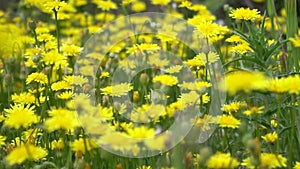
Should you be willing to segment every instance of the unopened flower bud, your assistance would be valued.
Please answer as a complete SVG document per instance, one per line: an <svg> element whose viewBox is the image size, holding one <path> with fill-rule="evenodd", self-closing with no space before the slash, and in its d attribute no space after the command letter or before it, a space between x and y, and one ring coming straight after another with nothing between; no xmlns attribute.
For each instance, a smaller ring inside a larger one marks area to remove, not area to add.
<svg viewBox="0 0 300 169"><path fill-rule="evenodd" d="M147 84L149 81L149 77L146 73L142 73L140 76L140 82L143 84Z"/></svg>
<svg viewBox="0 0 300 169"><path fill-rule="evenodd" d="M31 20L30 22L29 20L28 26L29 24L29 28L32 30L35 30L37 26L35 21Z"/></svg>
<svg viewBox="0 0 300 169"><path fill-rule="evenodd" d="M133 101L135 102L139 102L140 97L139 96L139 92L138 91L134 91L133 96Z"/></svg>
<svg viewBox="0 0 300 169"><path fill-rule="evenodd" d="M41 58L40 55L36 55L38 54L34 55L32 58L32 60L34 63L38 63L39 62Z"/></svg>

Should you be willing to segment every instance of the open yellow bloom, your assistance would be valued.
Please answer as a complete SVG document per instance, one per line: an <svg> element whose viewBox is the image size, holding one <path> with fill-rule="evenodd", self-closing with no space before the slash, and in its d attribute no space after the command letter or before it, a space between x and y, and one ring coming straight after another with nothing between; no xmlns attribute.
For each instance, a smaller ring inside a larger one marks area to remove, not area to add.
<svg viewBox="0 0 300 169"><path fill-rule="evenodd" d="M94 3L96 4L98 8L102 9L104 11L108 11L113 9L117 9L118 8L117 6L113 1L109 0L93 0L93 4Z"/></svg>
<svg viewBox="0 0 300 169"><path fill-rule="evenodd" d="M48 80L47 81L47 76L43 73L41 73L35 72L31 74L27 77L26 82L26 84L31 84L29 83L36 82L42 84L47 84Z"/></svg>
<svg viewBox="0 0 300 169"><path fill-rule="evenodd" d="M289 38L289 42L290 40L292 44L296 47L300 47L300 40L299 36L295 35L295 37L293 38Z"/></svg>
<svg viewBox="0 0 300 169"><path fill-rule="evenodd" d="M231 115L222 115L220 118L219 122L219 126L225 128L238 128L240 124L240 121L233 116Z"/></svg>
<svg viewBox="0 0 300 169"><path fill-rule="evenodd" d="M164 6L171 2L171 0L151 0L151 3L154 5L160 5Z"/></svg>
<svg viewBox="0 0 300 169"><path fill-rule="evenodd" d="M208 168L221 169L228 168L226 169L234 168L238 166L238 160L236 158L230 157L232 156L228 153L223 153L217 152L217 153L209 158L206 164Z"/></svg>
<svg viewBox="0 0 300 169"><path fill-rule="evenodd" d="M80 138L76 140L74 140L74 141L71 145L73 151L80 151L84 153L84 152L89 151L94 148L98 147L98 145L92 140L88 138ZM86 141L86 145L85 147L85 143Z"/></svg>
<svg viewBox="0 0 300 169"><path fill-rule="evenodd" d="M267 153L262 153L260 159L261 159L261 163L259 167L260 168L270 168L268 169L276 168L280 167L280 168L288 166L286 165L287 159L281 155L277 154ZM248 168L253 169L256 167L252 164L250 156L249 158L244 159L242 163L242 165L247 167Z"/></svg>
<svg viewBox="0 0 300 169"><path fill-rule="evenodd" d="M263 136L262 135L262 139L269 143L274 143L278 138L278 134L275 132L271 133L269 133Z"/></svg>
<svg viewBox="0 0 300 169"><path fill-rule="evenodd" d="M296 162L295 167L294 165L293 169L300 169L300 162Z"/></svg>
<svg viewBox="0 0 300 169"><path fill-rule="evenodd" d="M37 123L39 118L35 114L33 109L35 108L34 106L30 107L30 105L27 105L25 108L24 105L17 104L13 106L12 105L10 109L5 109L5 110L8 114L7 113L7 117L4 123L5 125L18 129L21 127L23 127L25 128L29 126L34 123Z"/></svg>
<svg viewBox="0 0 300 169"><path fill-rule="evenodd" d="M128 130L128 135L133 138L150 138L154 137L155 133L155 130L152 128L148 128L144 126L139 126L141 127L136 127Z"/></svg>
<svg viewBox="0 0 300 169"><path fill-rule="evenodd" d="M6 136L4 136L0 135L0 147L4 145L5 145Z"/></svg>
<svg viewBox="0 0 300 169"><path fill-rule="evenodd" d="M229 15L231 18L243 20L250 21L254 21L260 18L260 12L256 9L245 8L241 7L243 8L238 8L234 10L231 11Z"/></svg>
<svg viewBox="0 0 300 169"><path fill-rule="evenodd" d="M46 129L51 132L52 131L60 129L68 130L72 130L76 127L79 127L80 125L78 119L77 113L74 111L69 110L65 109L56 109L52 110L48 113L50 117L51 118L46 119L46 120L44 123Z"/></svg>
<svg viewBox="0 0 300 169"><path fill-rule="evenodd" d="M249 92L253 90L264 90L267 88L268 84L268 78L261 73L255 72L240 71L236 71L226 75L225 79L225 85L223 85L224 83L220 83L221 87L221 89L226 91L231 95L233 95L240 91Z"/></svg>
<svg viewBox="0 0 300 169"><path fill-rule="evenodd" d="M153 82L159 82L164 85L171 86L175 85L179 82L178 81L177 77L170 75L157 75L159 76L155 76L153 79Z"/></svg>
<svg viewBox="0 0 300 169"><path fill-rule="evenodd" d="M46 156L48 154L46 150L40 147L39 147L29 144L22 145L13 149L11 153L6 157L6 161L7 161L9 165L20 164L24 162L26 160L31 160L36 161L40 160Z"/></svg>
<svg viewBox="0 0 300 169"><path fill-rule="evenodd" d="M102 92L102 94L113 96L120 97L124 95L128 95L126 94L134 88L130 85L132 84L124 83L120 83L122 84L118 84L116 85L110 86L100 89Z"/></svg>

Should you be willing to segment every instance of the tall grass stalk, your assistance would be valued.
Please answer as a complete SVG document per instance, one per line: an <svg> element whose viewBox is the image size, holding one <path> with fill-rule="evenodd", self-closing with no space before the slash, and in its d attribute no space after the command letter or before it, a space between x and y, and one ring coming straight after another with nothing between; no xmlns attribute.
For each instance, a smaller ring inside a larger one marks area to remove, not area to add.
<svg viewBox="0 0 300 169"><path fill-rule="evenodd" d="M297 34L298 29L297 12L297 0L285 0L285 7L287 15L287 19L286 28L287 32L286 33L287 39L293 37ZM299 71L299 61L298 57L300 53L299 50L299 49L293 47L291 43L289 41L287 44L287 49L289 61L289 68L291 72L298 71Z"/></svg>

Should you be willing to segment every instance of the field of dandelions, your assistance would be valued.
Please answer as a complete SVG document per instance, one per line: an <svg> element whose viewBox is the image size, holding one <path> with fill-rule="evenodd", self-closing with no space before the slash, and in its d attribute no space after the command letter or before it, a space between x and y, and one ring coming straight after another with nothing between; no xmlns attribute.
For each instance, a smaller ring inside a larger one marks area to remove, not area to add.
<svg viewBox="0 0 300 169"><path fill-rule="evenodd" d="M241 168L269 169L274 168L300 169L300 65L300 31L298 27L297 0L285 0L280 3L273 0L246 0L258 8L233 6L221 0L192 1L182 0L39 0L21 0L14 3L10 1L0 13L0 169L12 168L57 169L64 168L89 169L189 169L212 168L216 169ZM171 17L153 21L151 17L129 17L131 27L125 27L126 19L114 23L116 19L147 11L162 13ZM122 72L132 75L124 81ZM193 30L184 33L185 25ZM188 43L183 42L181 37L187 37ZM185 21L184 25L174 21ZM217 8L223 12L216 12Z"/></svg>

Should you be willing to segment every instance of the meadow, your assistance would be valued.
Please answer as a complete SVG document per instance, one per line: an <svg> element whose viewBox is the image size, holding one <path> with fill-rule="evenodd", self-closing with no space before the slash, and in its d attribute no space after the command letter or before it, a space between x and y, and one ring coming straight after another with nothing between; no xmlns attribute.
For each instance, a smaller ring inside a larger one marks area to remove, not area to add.
<svg viewBox="0 0 300 169"><path fill-rule="evenodd" d="M300 30L298 26L297 0L285 0L281 2L273 0L250 0L244 1L255 5L251 7L244 5L232 6L229 0L203 0L199 1L177 0L32 0L8 1L4 9L0 11L0 168L7 169L27 168L38 169L199 169L205 168L218 169L241 168L266 169L279 168L300 169Z"/></svg>

